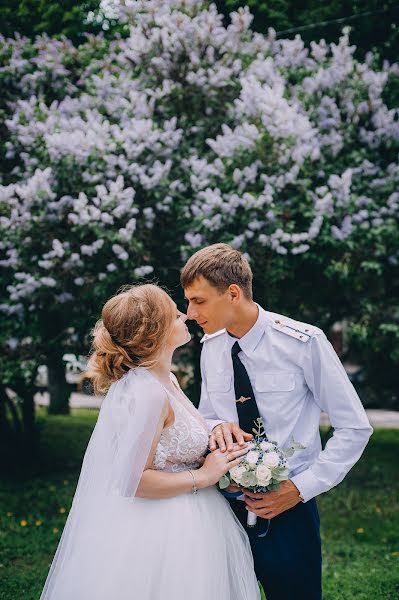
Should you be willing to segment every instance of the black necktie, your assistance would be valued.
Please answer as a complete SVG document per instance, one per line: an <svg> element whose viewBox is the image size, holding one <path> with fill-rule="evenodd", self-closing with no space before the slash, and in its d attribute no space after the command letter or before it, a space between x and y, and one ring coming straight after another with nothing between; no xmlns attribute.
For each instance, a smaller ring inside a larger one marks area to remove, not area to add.
<svg viewBox="0 0 399 600"><path fill-rule="evenodd" d="M241 350L238 342L236 341L233 346L231 351L234 374L234 385L236 397L236 404L240 428L249 433L253 433L252 430L255 426L254 421L260 417L253 390L247 371L238 356L238 354Z"/></svg>

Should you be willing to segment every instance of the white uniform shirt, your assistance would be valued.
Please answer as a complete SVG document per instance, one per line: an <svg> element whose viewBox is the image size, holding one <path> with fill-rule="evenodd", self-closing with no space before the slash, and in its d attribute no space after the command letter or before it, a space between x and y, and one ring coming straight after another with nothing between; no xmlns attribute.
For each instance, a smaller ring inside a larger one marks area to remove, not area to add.
<svg viewBox="0 0 399 600"><path fill-rule="evenodd" d="M238 340L242 351L238 354L248 373L267 437L281 446L288 446L293 439L306 447L289 459L289 476L299 490L305 502L339 484L360 457L373 431L360 400L332 346L320 329L277 314L268 312L259 307L259 316L253 327ZM210 430L221 422L238 422L234 388L234 379L231 350L236 339L222 330L214 334L204 336L201 358L202 387L199 410L207 421ZM321 410L327 412L335 432L322 452L319 428Z"/></svg>

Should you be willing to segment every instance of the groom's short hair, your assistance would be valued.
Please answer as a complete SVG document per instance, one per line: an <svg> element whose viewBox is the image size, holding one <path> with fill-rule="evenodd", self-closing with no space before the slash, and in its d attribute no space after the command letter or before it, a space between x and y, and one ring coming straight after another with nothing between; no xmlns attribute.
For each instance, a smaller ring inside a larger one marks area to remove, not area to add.
<svg viewBox="0 0 399 600"><path fill-rule="evenodd" d="M228 245L223 243L218 243L206 247L198 251L188 260L181 273L181 284L183 288L187 288L193 283L196 278L202 276L222 293L232 284L236 284L243 290L244 296L248 299L252 299L252 281L253 277L251 268L247 260L242 253Z"/></svg>

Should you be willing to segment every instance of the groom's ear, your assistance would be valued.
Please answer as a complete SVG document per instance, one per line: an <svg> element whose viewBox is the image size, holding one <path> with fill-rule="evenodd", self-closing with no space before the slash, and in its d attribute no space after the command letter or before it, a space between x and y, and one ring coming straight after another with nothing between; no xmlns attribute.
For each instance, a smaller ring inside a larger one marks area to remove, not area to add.
<svg viewBox="0 0 399 600"><path fill-rule="evenodd" d="M230 296L231 300L234 302L240 301L243 296L243 292L240 287L236 284L230 284L229 288L228 289Z"/></svg>

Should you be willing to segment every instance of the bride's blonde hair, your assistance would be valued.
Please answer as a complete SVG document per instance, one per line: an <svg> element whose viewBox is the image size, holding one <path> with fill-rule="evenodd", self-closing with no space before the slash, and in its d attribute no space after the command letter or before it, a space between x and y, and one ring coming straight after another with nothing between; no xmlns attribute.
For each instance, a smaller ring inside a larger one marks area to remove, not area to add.
<svg viewBox="0 0 399 600"><path fill-rule="evenodd" d="M92 351L88 364L88 372L93 382L93 386L96 393L105 393L113 382L117 380L130 369L141 366L150 367L154 365L160 350L164 345L170 334L173 323L176 317L175 305L166 292L155 284L139 284L130 286L124 286L118 293L107 301L102 310L101 318L96 324L92 332L93 338Z"/></svg>

